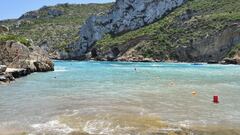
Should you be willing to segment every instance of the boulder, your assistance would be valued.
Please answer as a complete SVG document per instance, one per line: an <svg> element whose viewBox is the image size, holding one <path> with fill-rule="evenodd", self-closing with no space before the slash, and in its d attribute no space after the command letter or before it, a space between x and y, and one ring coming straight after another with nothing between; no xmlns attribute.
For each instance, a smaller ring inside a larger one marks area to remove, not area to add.
<svg viewBox="0 0 240 135"><path fill-rule="evenodd" d="M3 75L0 75L0 81L5 82L6 82L7 78Z"/></svg>
<svg viewBox="0 0 240 135"><path fill-rule="evenodd" d="M42 49L39 47L33 46L29 47L29 48L24 45L20 43L11 41L7 41L6 43L1 44L0 57L0 63L1 65L5 65L9 68L18 68L29 69L31 72L42 71L39 67L36 67L34 63L37 62L46 64L48 68L45 68L42 70L47 71L52 71L54 67L53 63L49 58L47 52Z"/></svg>
<svg viewBox="0 0 240 135"><path fill-rule="evenodd" d="M28 65L28 69L29 68L34 71L39 72L43 72L52 71L54 70L54 66L53 62L49 59L48 53L39 47L35 46L31 46L33 47L30 47L30 64Z"/></svg>
<svg viewBox="0 0 240 135"><path fill-rule="evenodd" d="M12 76L13 75L9 73L5 73L1 75L0 76L0 84L1 82L6 83L14 80L16 79Z"/></svg>
<svg viewBox="0 0 240 135"><path fill-rule="evenodd" d="M237 59L233 58L226 58L220 63L225 64L238 64L238 63Z"/></svg>
<svg viewBox="0 0 240 135"><path fill-rule="evenodd" d="M37 61L33 63L35 64L34 65L36 68L37 72L42 72L53 71L53 66L54 66L50 61L48 62L42 62Z"/></svg>
<svg viewBox="0 0 240 135"><path fill-rule="evenodd" d="M219 62L214 60L210 60L206 63L211 64L218 64Z"/></svg>
<svg viewBox="0 0 240 135"><path fill-rule="evenodd" d="M7 67L6 65L0 65L0 73L2 73L6 71Z"/></svg>
<svg viewBox="0 0 240 135"><path fill-rule="evenodd" d="M17 42L12 41L8 41L4 43L0 43L1 48L0 53L0 63L1 65L5 65L10 68L22 68L27 67L28 63L27 65L26 61L29 57L30 52L28 48L24 45Z"/></svg>
<svg viewBox="0 0 240 135"><path fill-rule="evenodd" d="M19 78L25 76L26 76L31 73L26 69L21 69L9 68L6 70L6 74L7 73L11 75L15 78Z"/></svg>
<svg viewBox="0 0 240 135"><path fill-rule="evenodd" d="M41 72L52 71L54 70L54 66L53 62L49 59L47 52L46 52L39 47L33 46L29 47L29 48L22 44L18 42L10 41L8 41L4 43L0 43L1 48L0 51L0 65L6 65L4 66L0 66L0 72L1 77L0 81L5 82L7 82L13 80L13 78L17 78L28 75L29 74L33 72Z"/></svg>

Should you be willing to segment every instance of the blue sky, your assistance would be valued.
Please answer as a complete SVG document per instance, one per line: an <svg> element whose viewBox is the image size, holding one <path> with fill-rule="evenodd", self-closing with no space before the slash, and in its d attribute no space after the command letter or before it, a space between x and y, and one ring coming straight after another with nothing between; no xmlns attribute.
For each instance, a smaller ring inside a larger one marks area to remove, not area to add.
<svg viewBox="0 0 240 135"><path fill-rule="evenodd" d="M23 14L28 11L39 9L41 7L45 5L55 5L61 3L98 3L112 2L115 0L1 0L0 9L0 20L7 19L17 18L21 16Z"/></svg>

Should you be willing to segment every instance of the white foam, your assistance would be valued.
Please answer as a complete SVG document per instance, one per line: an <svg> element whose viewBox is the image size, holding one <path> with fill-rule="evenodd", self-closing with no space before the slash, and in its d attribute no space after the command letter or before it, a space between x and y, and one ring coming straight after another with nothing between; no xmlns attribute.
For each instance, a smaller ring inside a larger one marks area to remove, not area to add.
<svg viewBox="0 0 240 135"><path fill-rule="evenodd" d="M69 70L63 69L55 69L54 72L65 72Z"/></svg>
<svg viewBox="0 0 240 135"><path fill-rule="evenodd" d="M67 71L66 67L59 66L55 67L54 73L55 72L66 72Z"/></svg>
<svg viewBox="0 0 240 135"><path fill-rule="evenodd" d="M180 121L179 124L181 127L186 128L190 128L191 123L193 123L189 120L184 120L186 121Z"/></svg>
<svg viewBox="0 0 240 135"><path fill-rule="evenodd" d="M160 131L160 133L162 133L166 134L172 131L177 132L182 131L182 129L180 128L162 128L158 131Z"/></svg>
<svg viewBox="0 0 240 135"><path fill-rule="evenodd" d="M14 125L21 124L17 121L9 121L5 122L1 122L0 124L0 128L8 127Z"/></svg>
<svg viewBox="0 0 240 135"><path fill-rule="evenodd" d="M66 116L74 116L78 114L79 114L79 110L68 110L67 108L65 115Z"/></svg>
<svg viewBox="0 0 240 135"><path fill-rule="evenodd" d="M132 130L136 130L136 128L134 127L130 127L126 126L122 127L119 125L115 125L109 121L103 120L90 120L92 121L88 121L85 125L83 129L83 131L89 134L107 135L122 134L127 135L131 135L129 134L127 133Z"/></svg>
<svg viewBox="0 0 240 135"><path fill-rule="evenodd" d="M102 120L91 120L93 121L88 121L85 125L83 129L84 132L91 134L109 134L115 132L113 131L115 130L110 128L111 124L110 122Z"/></svg>
<svg viewBox="0 0 240 135"><path fill-rule="evenodd" d="M68 70L54 70L54 72L66 72Z"/></svg>
<svg viewBox="0 0 240 135"><path fill-rule="evenodd" d="M45 123L39 124L35 124L31 125L32 129L33 127L35 131L33 132L39 133L51 133L63 135L66 135L74 131L75 130L71 128L65 124L60 123L58 120L52 120L54 121L50 121ZM31 133L33 134L35 133Z"/></svg>

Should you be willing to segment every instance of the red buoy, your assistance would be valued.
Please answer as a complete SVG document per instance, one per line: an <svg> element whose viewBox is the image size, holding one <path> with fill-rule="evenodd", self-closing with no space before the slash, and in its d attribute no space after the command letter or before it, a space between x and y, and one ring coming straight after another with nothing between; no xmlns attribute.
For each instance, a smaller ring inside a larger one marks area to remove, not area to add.
<svg viewBox="0 0 240 135"><path fill-rule="evenodd" d="M217 104L218 102L219 104L219 96L213 96L213 102Z"/></svg>

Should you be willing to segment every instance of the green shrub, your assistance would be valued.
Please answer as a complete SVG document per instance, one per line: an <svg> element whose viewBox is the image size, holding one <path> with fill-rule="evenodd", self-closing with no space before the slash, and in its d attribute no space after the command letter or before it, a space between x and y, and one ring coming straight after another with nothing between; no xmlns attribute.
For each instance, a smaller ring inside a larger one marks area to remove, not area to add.
<svg viewBox="0 0 240 135"><path fill-rule="evenodd" d="M238 44L233 48L232 49L228 54L228 57L232 58L233 57L237 54L238 51L239 53L240 49L240 44Z"/></svg>
<svg viewBox="0 0 240 135"><path fill-rule="evenodd" d="M28 47L31 46L31 42L26 38L21 36L16 35L12 35L8 34L9 35L0 35L0 42L4 42L12 40L13 41L19 42L23 44Z"/></svg>

